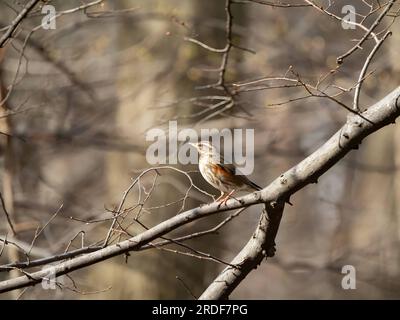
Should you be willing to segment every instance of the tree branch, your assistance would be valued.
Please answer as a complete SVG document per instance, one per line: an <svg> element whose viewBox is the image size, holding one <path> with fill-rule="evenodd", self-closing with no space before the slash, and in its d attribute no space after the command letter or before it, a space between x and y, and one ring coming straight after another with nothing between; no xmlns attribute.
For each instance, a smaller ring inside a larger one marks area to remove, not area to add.
<svg viewBox="0 0 400 320"><path fill-rule="evenodd" d="M261 233L254 239L260 239L253 245L246 245L237 258L243 257L247 259L246 267L242 267L237 276L232 274L234 270L228 270L224 276L232 280L228 288L221 290L214 289L212 297L218 298L226 297L252 269L247 266L257 266L260 252L270 248L277 230L279 214L284 202L289 201L290 196L305 186L311 183L316 183L318 178L353 149L357 149L362 140L369 135L383 127L394 122L400 114L400 86L360 115L350 115L342 128L321 147L297 165L287 171L262 190L237 199L230 199L225 206L220 206L217 202L192 209L177 215L127 240L106 247L100 250L80 256L46 269L16 278L0 282L0 293L36 284L51 272L57 277L127 252L136 250L154 240L192 221L217 213L261 203L266 203L267 212L268 219L272 219L274 223L263 222L267 217L263 215L258 229ZM272 251L266 254L271 255ZM266 230L264 235L262 230Z"/></svg>
<svg viewBox="0 0 400 320"><path fill-rule="evenodd" d="M367 40L370 35L380 23L387 14L391 8L397 0L391 0L383 11L374 22L369 29L359 41L350 49L348 51L337 58L337 62L338 64L342 64L344 59L351 55L354 52L358 49L362 49L362 44Z"/></svg>
<svg viewBox="0 0 400 320"><path fill-rule="evenodd" d="M25 7L23 9L13 21L7 30L0 39L0 47L3 47L6 42L12 35L15 30L22 21L40 0L31 0L31 1L27 3Z"/></svg>
<svg viewBox="0 0 400 320"><path fill-rule="evenodd" d="M288 200L291 195L309 183L316 183L318 178L348 153L351 149L357 149L363 138L389 124L394 123L396 118L400 115L400 86L391 93L360 115L351 115L344 126L320 148L297 165L289 170L261 191L263 199L277 199L266 204L267 216L263 211L258 227L246 245L230 264L240 266L240 269L229 267L225 268L220 274L202 294L199 299L227 299L229 295L247 275L261 263L264 256L274 256L274 240L278 230L283 210L284 201Z"/></svg>
<svg viewBox="0 0 400 320"><path fill-rule="evenodd" d="M361 87L365 79L365 76L368 68L373 58L380 48L385 40L392 34L389 30L382 38L374 47L368 56L364 64L360 73L358 81L356 86L354 98L353 103L353 109L356 111L360 111L359 104L361 90Z"/></svg>
<svg viewBox="0 0 400 320"><path fill-rule="evenodd" d="M227 299L231 293L249 273L261 263L264 257L272 257L275 252L275 238L278 230L284 207L284 203L274 205L266 204L261 216L257 229L246 245L232 261L230 264L237 267L227 266L203 293L198 299L205 300Z"/></svg>

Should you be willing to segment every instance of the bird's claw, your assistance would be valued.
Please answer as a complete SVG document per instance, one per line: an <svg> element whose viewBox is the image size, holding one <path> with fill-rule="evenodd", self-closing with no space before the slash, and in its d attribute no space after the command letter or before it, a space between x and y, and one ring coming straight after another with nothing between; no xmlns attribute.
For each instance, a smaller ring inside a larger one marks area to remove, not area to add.
<svg viewBox="0 0 400 320"><path fill-rule="evenodd" d="M227 205L227 201L228 201L230 197L228 196L226 197L225 197L217 201L218 203L218 208L219 208L223 205Z"/></svg>

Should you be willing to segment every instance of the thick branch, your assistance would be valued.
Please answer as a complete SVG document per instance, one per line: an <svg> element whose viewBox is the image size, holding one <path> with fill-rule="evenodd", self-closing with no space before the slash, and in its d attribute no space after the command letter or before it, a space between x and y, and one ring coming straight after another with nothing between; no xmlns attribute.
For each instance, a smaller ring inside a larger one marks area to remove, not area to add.
<svg viewBox="0 0 400 320"><path fill-rule="evenodd" d="M237 199L230 199L225 206L220 207L216 202L184 212L173 217L136 236L92 253L81 256L59 264L50 269L46 269L13 279L0 282L0 293L35 284L39 282L51 272L58 276L77 270L110 258L139 248L177 228L190 222L219 212L245 207L259 203L265 202L267 207L278 208L283 202L288 201L291 195L308 184L316 182L319 177L348 153L351 149L356 149L363 139L370 134L391 123L400 115L400 86L391 93L360 115L350 115L345 125L330 139L322 146L312 154L297 165L286 172L261 191ZM251 271L242 269L241 280ZM223 297L234 289L225 291L218 297ZM238 280L232 281L235 288L240 281ZM262 219L260 226L263 226Z"/></svg>
<svg viewBox="0 0 400 320"><path fill-rule="evenodd" d="M274 255L274 250L275 239L283 212L284 203L273 205L266 204L265 209L261 215L258 227L251 238L246 245L232 261L230 264L237 267L227 266L203 293L199 299L204 300L227 299L231 293L249 273L259 265L265 257L270 257Z"/></svg>
<svg viewBox="0 0 400 320"><path fill-rule="evenodd" d="M399 87L361 115L351 115L344 126L320 148L297 165L286 172L267 187L262 190L262 198L271 202L266 204L267 215L262 214L259 225L247 244L233 260L230 264L240 266L240 269L229 267L225 268L220 274L202 294L199 299L227 299L232 291L236 288L245 277L262 262L264 256L273 256L274 240L278 230L283 210L283 203L288 200L291 195L309 183L316 182L318 178L348 153L351 149L357 149L363 138L394 121L400 114L400 87Z"/></svg>

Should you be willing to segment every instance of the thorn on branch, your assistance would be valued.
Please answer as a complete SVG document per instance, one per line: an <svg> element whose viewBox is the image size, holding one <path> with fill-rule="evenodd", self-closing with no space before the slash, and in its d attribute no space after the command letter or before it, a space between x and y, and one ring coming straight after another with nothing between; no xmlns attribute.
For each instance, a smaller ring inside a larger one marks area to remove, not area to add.
<svg viewBox="0 0 400 320"><path fill-rule="evenodd" d="M293 205L290 201L290 199L287 199L286 202L288 204L291 206L293 206Z"/></svg>
<svg viewBox="0 0 400 320"><path fill-rule="evenodd" d="M127 252L124 254L125 258L125 262L127 265L128 261L129 256L130 258L130 254L131 253Z"/></svg>

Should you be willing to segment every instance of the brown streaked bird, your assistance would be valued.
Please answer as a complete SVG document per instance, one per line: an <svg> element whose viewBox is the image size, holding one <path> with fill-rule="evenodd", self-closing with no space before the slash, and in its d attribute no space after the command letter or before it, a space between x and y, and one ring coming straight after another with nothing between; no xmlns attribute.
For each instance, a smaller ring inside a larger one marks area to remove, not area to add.
<svg viewBox="0 0 400 320"><path fill-rule="evenodd" d="M207 141L202 141L197 143L191 143L189 144L196 148L199 154L199 168L202 175L206 181L221 192L220 197L215 201L220 201L221 204L226 204L227 200L231 197L234 192L239 191L257 191L263 189L243 175L238 175L235 173L239 172L236 168L234 164L225 164L223 158L219 153L215 146Z"/></svg>

